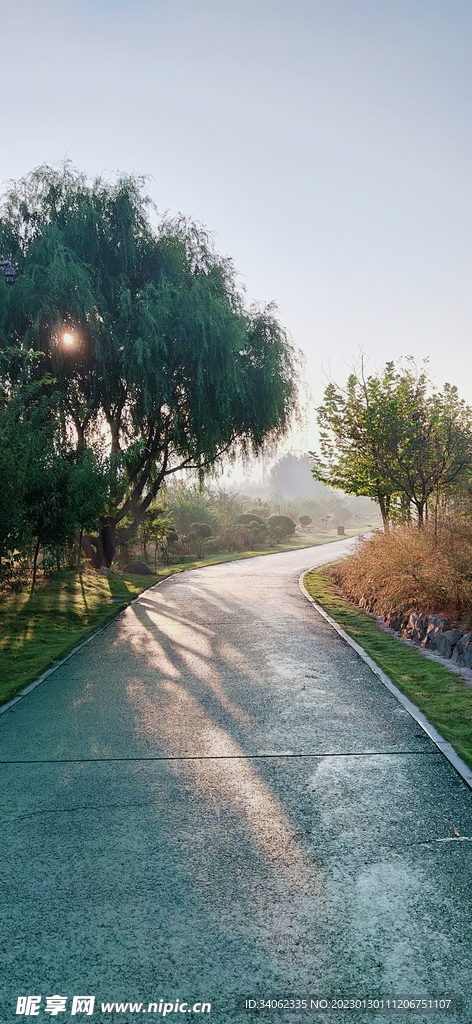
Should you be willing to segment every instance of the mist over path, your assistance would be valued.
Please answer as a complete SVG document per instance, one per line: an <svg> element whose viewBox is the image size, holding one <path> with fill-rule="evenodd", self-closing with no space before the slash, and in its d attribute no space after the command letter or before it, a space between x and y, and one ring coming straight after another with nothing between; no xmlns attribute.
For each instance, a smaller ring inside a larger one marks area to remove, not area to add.
<svg viewBox="0 0 472 1024"><path fill-rule="evenodd" d="M472 794L445 759L372 672L305 600L298 587L299 573L351 549L353 540L219 565L177 575L143 594L125 613L0 719L2 863L1 937L3 970L0 1023L12 1024L18 995L68 995L67 1020L73 994L96 995L95 1020L132 1020L129 1014L100 1014L102 1001L211 1000L211 1021L234 1024L254 1018L240 1007L247 996L463 996L463 1009L439 1017L455 1024L470 1024L472 1003L471 841L453 841L453 823L464 837L472 837ZM292 1014L295 1021L324 1020L323 1015L302 1011ZM262 1017L269 1022L288 1019L275 1011ZM326 1020L351 1020L350 1016L329 1013ZM370 1022L370 1014L356 1013L351 1019ZM415 1024L432 1017L414 1013Z"/></svg>

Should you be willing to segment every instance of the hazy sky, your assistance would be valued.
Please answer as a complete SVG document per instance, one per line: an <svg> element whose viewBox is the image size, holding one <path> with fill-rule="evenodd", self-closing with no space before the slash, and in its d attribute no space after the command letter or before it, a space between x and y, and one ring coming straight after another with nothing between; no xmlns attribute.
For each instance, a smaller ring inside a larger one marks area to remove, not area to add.
<svg viewBox="0 0 472 1024"><path fill-rule="evenodd" d="M214 231L218 251L232 256L250 299L276 300L282 321L307 356L307 376L317 403L325 385L322 367L341 383L361 345L372 369L403 354L428 355L437 384L456 383L462 396L472 403L471 330L472 231L471 204L471 88L472 0L14 0L0 2L0 45L2 77L1 179L18 178L40 163L70 158L77 167L92 174L119 170L150 175L149 189L160 211L187 213Z"/></svg>

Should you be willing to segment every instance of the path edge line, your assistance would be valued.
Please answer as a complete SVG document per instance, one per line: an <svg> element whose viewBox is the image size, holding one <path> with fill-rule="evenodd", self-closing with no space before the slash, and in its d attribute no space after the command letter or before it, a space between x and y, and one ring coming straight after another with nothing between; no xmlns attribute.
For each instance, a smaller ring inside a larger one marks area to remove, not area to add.
<svg viewBox="0 0 472 1024"><path fill-rule="evenodd" d="M446 758L467 785L472 789L472 771L458 755L450 743L444 739L419 708L403 694L390 678L355 640L347 634L343 628L315 601L305 586L304 579L308 572L316 570L316 566L311 570L304 570L299 577L299 586L302 593L315 609L332 627L343 640L354 650L423 730Z"/></svg>

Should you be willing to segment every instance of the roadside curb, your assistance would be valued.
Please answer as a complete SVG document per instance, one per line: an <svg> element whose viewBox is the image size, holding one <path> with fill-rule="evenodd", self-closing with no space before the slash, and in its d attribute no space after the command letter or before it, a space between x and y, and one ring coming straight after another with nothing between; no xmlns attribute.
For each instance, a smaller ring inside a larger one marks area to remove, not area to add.
<svg viewBox="0 0 472 1024"><path fill-rule="evenodd" d="M403 694L387 675L355 640L350 637L335 620L312 598L304 584L304 578L310 570L306 570L299 576L299 585L302 593L315 609L334 629L338 634L359 656L413 718L447 759L466 784L472 789L472 771L457 754L451 744L445 740L416 705Z"/></svg>
<svg viewBox="0 0 472 1024"><path fill-rule="evenodd" d="M168 576L147 588L126 604L123 608L117 609L116 614L111 616L107 622L89 635L86 639L82 641L71 650L64 657L42 673L39 677L29 684L12 699L0 707L0 716L10 710L16 703L22 699L60 668L85 646L101 634L114 622L132 605L141 598L142 595L166 582L170 577Z"/></svg>

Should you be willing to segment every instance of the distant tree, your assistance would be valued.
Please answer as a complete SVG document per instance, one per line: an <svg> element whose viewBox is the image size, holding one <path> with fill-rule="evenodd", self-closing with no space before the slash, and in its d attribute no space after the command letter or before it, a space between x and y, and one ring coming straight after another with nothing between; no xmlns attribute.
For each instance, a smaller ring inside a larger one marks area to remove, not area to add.
<svg viewBox="0 0 472 1024"><path fill-rule="evenodd" d="M303 529L306 530L312 523L312 519L310 516L306 515L301 515L299 518L299 522Z"/></svg>
<svg viewBox="0 0 472 1024"><path fill-rule="evenodd" d="M314 478L350 493L369 496L379 504L385 529L394 513L408 520L413 507L419 526L423 523L430 500L458 485L470 473L472 465L472 412L458 396L457 389L446 384L442 392L433 392L426 370L419 371L412 359L397 370L393 362L387 363L383 372L366 377L362 361L358 370L350 375L345 390L332 382L325 390L324 403L318 410L321 439L322 459L315 457Z"/></svg>
<svg viewBox="0 0 472 1024"><path fill-rule="evenodd" d="M49 374L55 379L56 417L69 434L73 429L78 443L92 448L98 435L107 435L111 457L107 514L102 515L98 533L83 538L97 565L111 565L117 545L131 537L167 478L180 469L194 467L201 477L223 456L260 452L264 444L280 439L287 430L297 403L296 355L272 307L246 309L231 262L217 255L207 232L181 217L153 229L149 216L150 203L141 178L123 176L114 185L100 179L90 182L67 163L58 171L44 165L7 190L0 218L0 250L18 265L18 277L1 314L0 329L19 353L32 349L40 353L36 378Z"/></svg>
<svg viewBox="0 0 472 1024"><path fill-rule="evenodd" d="M171 480L166 482L164 496L165 503L180 535L188 533L193 522L205 522L213 527L214 518L211 499L207 489L198 486L193 483L189 484L181 481Z"/></svg>
<svg viewBox="0 0 472 1024"><path fill-rule="evenodd" d="M286 498L295 498L307 495L315 496L320 487L313 481L312 470L313 461L311 455L296 456L288 452L280 458L271 469L269 477L270 485L274 493L282 495Z"/></svg>
<svg viewBox="0 0 472 1024"><path fill-rule="evenodd" d="M227 528L233 528L239 515L243 510L244 506L239 494L229 492L220 489L210 491L208 496L209 500L209 508L215 524L219 532Z"/></svg>
<svg viewBox="0 0 472 1024"><path fill-rule="evenodd" d="M172 516L166 506L160 503L152 506L148 509L142 521L138 532L143 548L145 561L148 562L148 553L147 546L149 542L154 542L154 569L157 569L158 556L162 557L165 563L169 563L171 548L177 543L179 536L175 528Z"/></svg>
<svg viewBox="0 0 472 1024"><path fill-rule="evenodd" d="M203 557L205 541L212 536L212 527L205 523L193 523L190 528L190 532L187 539L191 539L195 543L198 559Z"/></svg>
<svg viewBox="0 0 472 1024"><path fill-rule="evenodd" d="M272 515L269 519L267 525L271 536L275 539L285 539L295 533L296 525L290 517L283 515Z"/></svg>
<svg viewBox="0 0 472 1024"><path fill-rule="evenodd" d="M264 519L256 513L252 512L244 512L237 516L236 523L239 525L249 525L253 523L258 526L264 527L267 525Z"/></svg>

